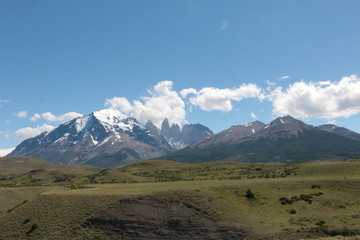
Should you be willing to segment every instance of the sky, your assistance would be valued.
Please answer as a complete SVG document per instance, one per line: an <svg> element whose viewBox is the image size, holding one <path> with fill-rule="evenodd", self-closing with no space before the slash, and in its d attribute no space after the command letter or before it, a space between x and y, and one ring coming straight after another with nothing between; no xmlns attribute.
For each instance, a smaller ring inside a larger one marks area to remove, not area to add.
<svg viewBox="0 0 360 240"><path fill-rule="evenodd" d="M360 133L360 26L360 1L350 0L305 0L299 1L277 0L268 1L264 0L182 0L177 1L159 0L124 0L120 1L66 0L1 0L0 5L0 157L25 139L50 130L62 123L103 108L115 108L143 122L150 120L159 126L164 117L172 123L201 123L217 133L234 125L244 124L257 120L267 123L279 116L290 115L312 125L333 123Z"/></svg>

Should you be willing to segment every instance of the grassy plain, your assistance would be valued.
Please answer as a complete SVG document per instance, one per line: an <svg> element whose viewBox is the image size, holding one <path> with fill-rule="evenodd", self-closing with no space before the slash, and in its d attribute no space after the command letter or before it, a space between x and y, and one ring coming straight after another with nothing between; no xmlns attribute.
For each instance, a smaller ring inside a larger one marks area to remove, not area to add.
<svg viewBox="0 0 360 240"><path fill-rule="evenodd" d="M9 213L5 209L0 216L0 231L3 239L59 239L58 236L81 239L112 239L99 229L89 229L83 224L91 217L107 209L121 199L141 199L150 197L166 203L177 202L182 203L210 219L246 230L249 239L357 239L354 234L359 234L360 226L360 161L334 162L316 162L293 165L233 163L229 162L216 162L196 164L190 164L167 161L147 161L116 169L104 169L99 172L79 176L70 184L63 184L34 188L0 188L0 193L17 190L22 197L5 207L12 209ZM245 197L248 189L253 193L254 198Z"/></svg>

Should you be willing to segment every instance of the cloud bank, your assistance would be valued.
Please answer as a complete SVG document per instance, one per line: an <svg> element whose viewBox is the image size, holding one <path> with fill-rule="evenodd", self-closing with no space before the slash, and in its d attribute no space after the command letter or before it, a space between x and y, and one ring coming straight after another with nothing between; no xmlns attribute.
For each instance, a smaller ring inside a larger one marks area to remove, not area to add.
<svg viewBox="0 0 360 240"><path fill-rule="evenodd" d="M355 75L344 77L338 82L323 81L312 83L314 82L306 82L302 81L293 83L289 87L285 89L278 87L273 90L268 94L268 99L273 103L273 114L277 116L290 115L294 117L307 118L315 118L332 119L342 117L348 117L360 113L360 78Z"/></svg>
<svg viewBox="0 0 360 240"><path fill-rule="evenodd" d="M299 81L284 87L279 87L274 83L268 82L268 87L265 89L260 87L255 84L244 84L236 88L222 88L206 87L199 90L192 88L187 88L178 92L173 89L173 82L168 80L159 82L152 88L148 90L148 95L136 100L130 101L123 97L114 97L105 101L105 107L117 109L126 114L128 114L143 122L150 120L159 127L166 117L172 123L182 124L186 123L186 104L190 105L189 108L191 113L192 106L196 106L205 111L217 111L228 112L234 110L233 103L250 98L256 98L263 102L264 98L272 103L272 113L276 116L282 116L289 115L299 118L318 118L333 121L337 118L345 117L346 118L360 113L360 78L356 75L350 75L343 78L336 82L325 81L311 82ZM83 115L75 112L71 112L58 116L55 115L50 112L46 112L41 114L36 113L29 119L32 121L43 119L49 122L64 122ZM13 135L20 139L26 139L37 135L45 131L51 131L56 127L46 124L34 128L28 127L17 130ZM15 114L18 118L26 118L28 114L26 111L21 111ZM252 112L250 114L252 119L257 119L257 115ZM5 132L0 133L6 137Z"/></svg>

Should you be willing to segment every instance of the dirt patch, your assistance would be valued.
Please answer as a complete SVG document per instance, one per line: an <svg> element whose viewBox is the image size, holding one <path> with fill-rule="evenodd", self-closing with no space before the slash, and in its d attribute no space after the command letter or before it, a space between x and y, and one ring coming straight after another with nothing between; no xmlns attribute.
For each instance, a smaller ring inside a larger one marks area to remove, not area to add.
<svg viewBox="0 0 360 240"><path fill-rule="evenodd" d="M121 200L108 209L91 218L86 221L85 226L89 228L101 229L106 234L110 236L121 236L121 239L244 239L246 235L244 231L228 225L210 220L194 209L177 202L163 202L157 199L135 199L131 200Z"/></svg>

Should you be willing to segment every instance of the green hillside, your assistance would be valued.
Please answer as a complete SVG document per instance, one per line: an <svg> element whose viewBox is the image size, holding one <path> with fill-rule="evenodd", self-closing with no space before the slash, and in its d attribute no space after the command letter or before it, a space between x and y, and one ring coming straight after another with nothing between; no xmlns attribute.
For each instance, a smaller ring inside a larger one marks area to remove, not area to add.
<svg viewBox="0 0 360 240"><path fill-rule="evenodd" d="M50 163L41 159L33 157L29 157L23 156L25 157L0 157L0 175L5 174L16 174L25 173L35 169L47 169L56 168L56 165Z"/></svg>
<svg viewBox="0 0 360 240"><path fill-rule="evenodd" d="M7 157L3 158L0 158L0 186L18 186L16 187L25 186L40 186L66 184L75 183L83 176L98 172L98 168L91 166L84 165L62 166L55 165L41 159L32 157Z"/></svg>

